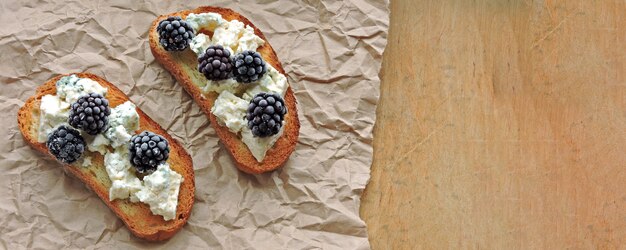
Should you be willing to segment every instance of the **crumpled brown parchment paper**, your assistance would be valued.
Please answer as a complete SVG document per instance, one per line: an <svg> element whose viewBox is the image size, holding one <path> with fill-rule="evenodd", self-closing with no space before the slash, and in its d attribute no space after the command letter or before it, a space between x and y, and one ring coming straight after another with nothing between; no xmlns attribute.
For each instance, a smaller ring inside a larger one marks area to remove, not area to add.
<svg viewBox="0 0 626 250"><path fill-rule="evenodd" d="M359 217L360 196L369 178L376 104L379 96L379 72L388 29L389 13L387 0L316 1L125 1L62 1L58 0L24 1L10 0L0 2L0 109L2 138L0 164L0 248L14 249L27 248L134 248L161 247L179 249L194 248L257 249L369 249L365 224ZM58 74L82 71L98 74L120 87L137 105L181 142L193 157L196 179L196 200L188 224L168 242L148 243L133 237L120 220L89 190L79 181L65 174L56 162L45 158L26 145L17 127L16 111L41 83ZM301 128L297 148L283 169L263 175L248 175L236 170L229 155L219 142L207 119L171 75L154 60L147 42L148 28L157 15L203 5L229 7L245 15L262 30L278 54L297 97Z"/></svg>

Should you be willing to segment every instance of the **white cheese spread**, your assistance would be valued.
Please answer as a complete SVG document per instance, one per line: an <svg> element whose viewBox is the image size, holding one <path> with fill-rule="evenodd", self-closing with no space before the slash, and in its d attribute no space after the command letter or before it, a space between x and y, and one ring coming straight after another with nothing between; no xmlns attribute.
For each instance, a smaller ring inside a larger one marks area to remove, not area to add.
<svg viewBox="0 0 626 250"><path fill-rule="evenodd" d="M215 28L212 38L212 45L221 45L231 50L231 53L236 51L238 44L238 39L245 28L245 24L237 20L233 20L228 22L224 22L220 25Z"/></svg>
<svg viewBox="0 0 626 250"><path fill-rule="evenodd" d="M192 13L186 17L186 22L193 28L194 32L198 33L201 29L205 29L211 31L215 30L217 26L221 25L224 21L221 15L217 13L202 13L198 14Z"/></svg>
<svg viewBox="0 0 626 250"><path fill-rule="evenodd" d="M206 50L211 44L211 39L206 35L201 33L194 36L194 37L190 43L190 49L199 56L199 55L203 54Z"/></svg>
<svg viewBox="0 0 626 250"><path fill-rule="evenodd" d="M62 124L67 123L69 116L69 103L62 100L57 96L53 95L46 95L41 98L40 113L39 122L38 139L37 137L38 142L45 142L47 139L49 134L58 126Z"/></svg>
<svg viewBox="0 0 626 250"><path fill-rule="evenodd" d="M254 87L250 88L243 94L243 98L247 100L251 100L255 95L262 92L269 93L277 93L283 98L285 94L288 87L288 83L286 77L277 70L272 66L266 63L267 67L267 73L263 75L256 85Z"/></svg>
<svg viewBox="0 0 626 250"><path fill-rule="evenodd" d="M256 51L257 48L263 45L265 41L255 34L253 28L237 20L225 21L220 14L214 13L206 13L196 14L192 13L187 16L186 20L196 33L197 34L193 39L190 47L197 55L202 54L209 45L221 45L230 50L231 52L238 53L248 50ZM214 32L212 38L209 40L207 36L199 32L199 29L203 29Z"/></svg>
<svg viewBox="0 0 626 250"><path fill-rule="evenodd" d="M130 140L131 136L135 131L139 129L139 116L133 103L129 101L126 102L112 109L111 110L111 114L109 116L109 128L102 134L111 141L111 146L115 148L125 144Z"/></svg>
<svg viewBox="0 0 626 250"><path fill-rule="evenodd" d="M175 218L176 214L176 210L180 185L183 180L182 176L174 171L172 171L167 163L163 163L157 167L157 170L151 174L143 178L143 187L135 195L138 200L149 205L152 213L162 215L165 220L170 220Z"/></svg>
<svg viewBox="0 0 626 250"><path fill-rule="evenodd" d="M234 79L230 78L225 80L215 81L207 80L206 85L204 85L201 89L204 93L208 93L212 92L221 93L225 91L232 92L230 93L237 94L241 93L246 90L248 86L244 86L244 85L239 83Z"/></svg>
<svg viewBox="0 0 626 250"><path fill-rule="evenodd" d="M75 75L71 75L69 76L65 76L60 79L56 83L57 96L64 99L68 103L70 104L74 102L81 96L91 93L97 93L106 96L107 88L103 87L95 81L88 78L79 78Z"/></svg>
<svg viewBox="0 0 626 250"><path fill-rule="evenodd" d="M84 138L86 142L88 151L93 152L98 152L104 155L108 152L107 147L110 143L110 142L107 138L102 135L104 134L97 134L96 136L92 136L86 135Z"/></svg>
<svg viewBox="0 0 626 250"><path fill-rule="evenodd" d="M258 162L262 162L268 150L273 147L273 146L278 139L282 135L284 130L282 127L277 134L267 137L257 137L253 135L251 130L247 126L242 129L241 133L242 137L242 141L246 144L251 152ZM284 121L282 122L283 126L284 126Z"/></svg>
<svg viewBox="0 0 626 250"><path fill-rule="evenodd" d="M231 50L231 52L239 53L248 50L256 51L256 49L264 44L264 40L256 35L253 28L237 20L231 20L231 21L223 23L215 28L212 40L212 44L221 45Z"/></svg>
<svg viewBox="0 0 626 250"><path fill-rule="evenodd" d="M246 101L236 96L229 92L225 91L220 94L216 100L211 110L211 111L217 118L219 123L227 127L232 132L236 134L244 127L247 125L246 119L245 118L247 109L249 102Z"/></svg>
<svg viewBox="0 0 626 250"><path fill-rule="evenodd" d="M116 148L120 146L124 145L130 141L131 135L130 135L128 130L125 129L123 125L119 125L115 127L110 127L105 133L105 137L109 139L112 147Z"/></svg>
<svg viewBox="0 0 626 250"><path fill-rule="evenodd" d="M120 199L131 198L131 201L135 202L132 195L139 191L142 187L142 183L136 176L133 171L129 158L128 147L121 147L113 152L107 153L104 158L104 162L107 173L112 183L109 192L109 199L112 201L116 199Z"/></svg>
<svg viewBox="0 0 626 250"><path fill-rule="evenodd" d="M240 34L237 42L237 46L235 52L238 53L248 50L256 51L258 47L262 46L265 42L265 41L255 34L253 28L247 25L246 24L246 28L242 30Z"/></svg>

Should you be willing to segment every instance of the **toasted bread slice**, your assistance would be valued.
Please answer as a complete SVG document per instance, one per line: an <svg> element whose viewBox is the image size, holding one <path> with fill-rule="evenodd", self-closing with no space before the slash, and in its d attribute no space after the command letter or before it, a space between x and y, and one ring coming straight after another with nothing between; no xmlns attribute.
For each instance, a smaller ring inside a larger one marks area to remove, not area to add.
<svg viewBox="0 0 626 250"><path fill-rule="evenodd" d="M153 214L148 205L140 202L134 203L128 199L109 201L109 190L111 183L105 168L102 154L85 151L83 157L92 157L92 166L86 167L64 164L65 171L71 173L83 182L100 197L105 204L118 216L135 236L150 241L157 241L169 239L187 223L194 200L195 184L192 159L179 143L175 140L159 125L148 117L144 112L137 108L137 112L139 115L140 131L149 130L165 137L170 143L170 155L167 161L172 169L184 178L180 188L176 216L173 220L165 221L162 216ZM35 95L29 98L18 112L18 122L19 128L26 142L34 148L44 154L54 158L48 150L45 144L37 142L41 98L48 94L56 94L56 88L55 84L63 75L51 79L37 89ZM112 108L129 100L125 94L112 84L95 75L87 73L75 73L79 78L89 78L97 82L104 87L108 88L107 97Z"/></svg>
<svg viewBox="0 0 626 250"><path fill-rule="evenodd" d="M169 16L177 16L184 18L191 13L201 13L212 12L221 14L224 19L230 21L236 19L253 28L256 35L265 41L265 44L257 49L267 63L271 65L284 75L285 73L273 49L261 31L242 15L230 9L215 7L200 7L195 9L182 11L160 16L153 22L150 28L149 37L150 48L155 58L169 71L200 106L201 110L208 116L220 139L232 156L238 168L246 173L257 174L270 171L280 167L286 162L295 148L298 139L300 125L297 113L296 101L293 91L290 86L286 91L284 100L288 110L285 120L284 130L282 135L276 142L272 148L268 150L262 162L258 162L247 147L236 134L230 132L228 128L219 124L216 117L211 113L211 109L218 95L217 93L211 93L203 94L195 83L207 80L197 69L197 55L189 49L179 52L167 52L159 43L159 36L157 30L158 23ZM199 31L205 33L211 33L206 31Z"/></svg>

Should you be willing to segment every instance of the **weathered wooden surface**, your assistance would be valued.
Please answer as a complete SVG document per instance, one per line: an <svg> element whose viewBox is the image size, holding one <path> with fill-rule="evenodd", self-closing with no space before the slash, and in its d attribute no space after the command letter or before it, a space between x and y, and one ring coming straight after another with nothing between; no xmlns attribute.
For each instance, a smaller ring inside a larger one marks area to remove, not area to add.
<svg viewBox="0 0 626 250"><path fill-rule="evenodd" d="M573 1L437 0L428 1L396 0L391 2L391 23L389 39L383 62L381 96L375 133L372 178L363 197L361 214L367 223L372 247L376 249L408 249L486 248L507 249L625 248L626 242L626 0Z"/></svg>

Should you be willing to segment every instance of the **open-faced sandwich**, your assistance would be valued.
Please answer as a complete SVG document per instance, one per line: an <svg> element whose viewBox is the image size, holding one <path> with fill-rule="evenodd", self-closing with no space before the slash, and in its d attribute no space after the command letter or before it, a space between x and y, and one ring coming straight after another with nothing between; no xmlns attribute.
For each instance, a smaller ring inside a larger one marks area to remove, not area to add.
<svg viewBox="0 0 626 250"><path fill-rule="evenodd" d="M132 233L140 238L153 241L168 239L181 229L188 220L194 200L194 177L192 160L179 143L131 102L126 95L112 84L88 72L54 77L38 88L34 96L30 97L18 112L18 124L25 141L37 150L56 159L69 172L85 183L87 187L95 192L103 201L125 224Z"/></svg>
<svg viewBox="0 0 626 250"><path fill-rule="evenodd" d="M299 134L299 123L295 97L276 54L261 32L247 19L233 10L215 7L200 7L195 9L182 11L160 16L152 24L149 34L150 47L154 56L177 80L199 105L203 111L209 118L220 139L232 156L238 168L247 173L261 173L273 170L283 165L294 150Z"/></svg>

